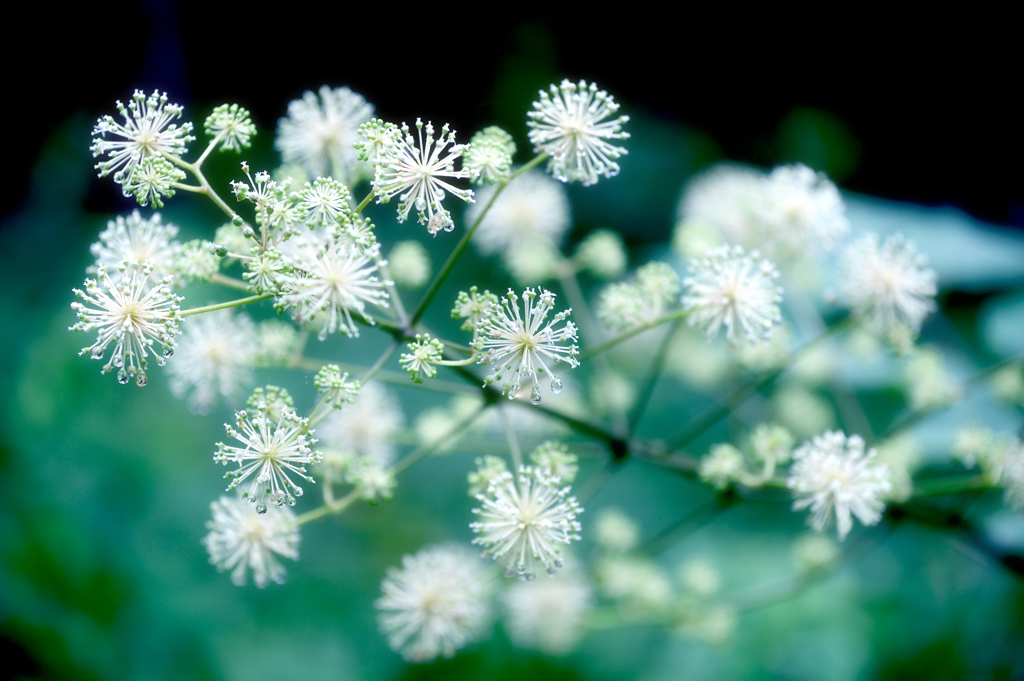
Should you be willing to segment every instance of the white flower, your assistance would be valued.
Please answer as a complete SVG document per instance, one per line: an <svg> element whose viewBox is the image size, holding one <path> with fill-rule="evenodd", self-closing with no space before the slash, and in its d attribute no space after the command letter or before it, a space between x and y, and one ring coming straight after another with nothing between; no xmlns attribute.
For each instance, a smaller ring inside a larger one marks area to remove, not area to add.
<svg viewBox="0 0 1024 681"><path fill-rule="evenodd" d="M505 471L492 481L485 494L476 495L482 506L473 510L479 519L469 525L478 536L472 542L484 547L484 554L504 563L507 577L517 576L525 580L534 580L538 562L551 576L564 566L561 546L580 539L581 524L575 519L583 511L574 497L569 497L570 487L558 487L560 479L552 475L548 469L522 466L517 476Z"/></svg>
<svg viewBox="0 0 1024 681"><path fill-rule="evenodd" d="M852 528L851 513L865 525L873 525L879 522L885 505L881 498L891 488L888 469L876 463L877 452L873 448L866 452L863 439L855 435L847 437L840 430L816 436L793 452L793 463L787 483L796 498L793 505L795 511L810 507L812 513L809 524L819 533L831 522L834 511L839 541L843 541Z"/></svg>
<svg viewBox="0 0 1024 681"><path fill-rule="evenodd" d="M401 128L402 136L397 137L393 146L383 148L383 157L377 162L377 171L373 183L379 203L387 203L393 196L399 195L398 222L405 222L413 206L419 212L418 224L425 224L432 236L441 230L450 231L455 228L450 212L441 206L446 191L466 202L473 203L473 192L455 187L443 178L459 179L471 177L468 170L455 171L453 162L465 153L467 146L455 144L455 133L445 125L436 141L433 136L434 130L430 121L425 125L418 118L416 124L418 139L413 137L404 122ZM450 147L448 155L442 158L442 154ZM425 127L426 140L422 137Z"/></svg>
<svg viewBox="0 0 1024 681"><path fill-rule="evenodd" d="M100 118L92 134L97 137L91 148L93 158L108 154L108 160L97 163L95 167L102 178L114 171L114 181L121 184L130 179L141 162L148 158L159 157L163 155L180 156L187 152L186 145L196 138L190 134L193 128L192 123L185 123L180 127L170 121L181 117L183 108L179 105L167 103L167 94L156 91L148 97L137 89L127 107L117 100L116 106L126 123L118 124L109 114ZM106 140L107 133L123 139L119 140ZM125 196L131 195L125 188Z"/></svg>
<svg viewBox="0 0 1024 681"><path fill-rule="evenodd" d="M254 377L251 367L257 354L257 328L246 314L233 315L230 309L187 318L182 324L183 336L168 367L171 391L180 399L190 390L189 407L199 413L207 413L218 396L231 397L253 383Z"/></svg>
<svg viewBox="0 0 1024 681"><path fill-rule="evenodd" d="M764 234L765 250L787 256L818 250L832 250L849 230L844 204L837 188L823 173L818 173L801 164L776 167L764 181L763 191L757 207L757 216Z"/></svg>
<svg viewBox="0 0 1024 681"><path fill-rule="evenodd" d="M178 227L170 223L163 223L159 213L154 213L147 219L143 219L139 211L135 210L128 217L119 216L107 223L107 228L99 234L99 241L91 246L90 250L97 262L86 271L94 275L102 265L109 272L116 270L123 261L143 263L148 261L151 268L150 278L157 282L172 272L177 251L180 246L174 239L178 233ZM118 279L121 273L117 272L112 278ZM131 277L135 270L126 271Z"/></svg>
<svg viewBox="0 0 1024 681"><path fill-rule="evenodd" d="M226 472L225 477L231 480L228 491L233 490L248 478L252 479L241 496L255 505L258 513L266 513L268 500L278 506L295 504L295 497L303 495L303 490L289 476L296 475L307 482L315 482L306 473L305 465L319 462L323 456L309 447L317 441L308 437L308 419L298 417L294 411L284 410L278 419L273 419L269 413L271 405L264 405L254 410L256 414L251 418L246 410L236 412L236 428L225 423L227 434L243 443L244 447L229 446L219 442L213 461L227 465L230 461L239 465L237 470Z"/></svg>
<svg viewBox="0 0 1024 681"><path fill-rule="evenodd" d="M279 120L275 148L281 152L283 163L300 165L312 178L329 175L347 183L358 180L357 154L353 145L358 139L359 127L371 118L374 108L360 95L345 87L332 89L325 84L319 90L319 98L312 92L306 91L301 99L289 103L287 117Z"/></svg>
<svg viewBox="0 0 1024 681"><path fill-rule="evenodd" d="M762 194L764 190L764 176L759 172L749 168L728 164L719 164L693 178L689 183L678 207L679 228L696 229L702 226L713 229L714 234L702 235L704 241L713 240L716 235L731 243L737 243L752 246L756 243L758 226L755 212L762 202Z"/></svg>
<svg viewBox="0 0 1024 681"><path fill-rule="evenodd" d="M623 331L633 328L644 321L644 302L638 289L634 283L621 282L608 285L600 292L596 308L597 316L607 329L617 331Z"/></svg>
<svg viewBox="0 0 1024 681"><path fill-rule="evenodd" d="M593 589L584 577L571 569L566 569L556 578L524 583L512 584L504 594L504 603L507 614L506 626L510 638L517 647L537 650L554 655L563 655L569 653L583 636L583 625L595 602Z"/></svg>
<svg viewBox="0 0 1024 681"><path fill-rule="evenodd" d="M570 207L565 188L540 171L533 170L525 173L510 183L495 200L474 234L473 241L480 253L485 255L496 254L506 254L520 247L529 249L536 240L546 240L556 245L560 245L570 224ZM467 209L465 220L471 226L482 214L498 187L485 187L479 191L477 202Z"/></svg>
<svg viewBox="0 0 1024 681"><path fill-rule="evenodd" d="M163 197L172 197L176 194L174 185L186 178L185 172L164 158L150 157L141 161L131 174L123 180L122 190L125 196L134 195L139 204L144 207L151 203L156 208L164 208Z"/></svg>
<svg viewBox="0 0 1024 681"><path fill-rule="evenodd" d="M145 386L148 380L145 371L154 342L159 342L163 348L162 355L157 357L157 363L162 367L173 353L178 328L181 297L171 293L172 277L167 277L151 289L146 284L152 270L149 264L142 265L125 261L120 265L121 275L119 284L112 281L103 265L98 266L98 280L85 279L85 291L74 289L74 294L95 308L74 301L71 306L80 320L68 330L89 332L98 331L98 337L95 343L81 350L80 355L88 354L93 359L102 360L107 346L112 342L116 343L110 361L101 368L102 373L117 369L117 381L126 385L134 374L137 386Z"/></svg>
<svg viewBox="0 0 1024 681"><path fill-rule="evenodd" d="M318 177L313 183L306 182L303 189L299 194L298 208L305 216L306 223L312 229L316 227L331 227L337 225L347 224L351 218L350 194L346 186L340 182L329 177Z"/></svg>
<svg viewBox="0 0 1024 681"><path fill-rule="evenodd" d="M917 334L925 317L935 308L934 297L937 291L937 273L926 267L927 259L918 253L914 245L900 234L890 235L880 245L878 235L870 232L849 245L843 253L841 261L841 293L857 317L867 322L880 334L887 335L902 328L909 329L912 335Z"/></svg>
<svg viewBox="0 0 1024 681"><path fill-rule="evenodd" d="M319 320L322 324L318 336L322 341L328 334L340 331L349 336L359 336L352 314L357 313L372 326L374 320L364 311L368 303L384 308L388 307L385 285L376 275L378 266L367 253L358 248L339 241L332 241L323 249L316 249L310 244L300 250L299 254L291 262L297 271L280 279L285 290L280 299L283 306L293 308L293 318L300 324Z"/></svg>
<svg viewBox="0 0 1024 681"><path fill-rule="evenodd" d="M640 527L620 509L613 507L602 509L597 516L594 528L596 542L604 550L613 553L625 553L636 547L639 542L640 534Z"/></svg>
<svg viewBox="0 0 1024 681"><path fill-rule="evenodd" d="M598 91L596 84L580 81L579 86L564 79L560 86L550 85L551 96L541 90L539 101L533 103L534 111L528 112L529 138L537 153L548 153L551 157L548 166L549 171L562 182L581 181L585 186L595 184L601 174L608 179L619 173L618 158L628 152L625 148L610 144L607 140L628 138L630 134L621 132L621 126L630 119L626 115L607 121L603 119L616 113L619 107L605 91Z"/></svg>
<svg viewBox="0 0 1024 681"><path fill-rule="evenodd" d="M741 333L751 342L769 341L773 327L781 324L781 312L778 305L782 298L782 289L774 283L780 274L772 263L760 257L756 250L746 255L741 247L737 246L731 248L722 246L708 251L707 256L690 263L691 275L684 282L686 292L681 302L688 315L689 326L699 325L711 339L724 324L729 343L735 343L737 334Z"/></svg>
<svg viewBox="0 0 1024 681"><path fill-rule="evenodd" d="M439 656L452 657L457 650L480 637L490 617L491 586L482 563L472 551L459 545L426 547L414 555L404 555L401 569L389 568L381 586L382 596L375 602L380 628L387 635L390 647L410 662L427 662Z"/></svg>
<svg viewBox="0 0 1024 681"><path fill-rule="evenodd" d="M410 374L414 383L421 384L424 378L433 378L437 375L433 364L442 361L444 346L437 338L433 339L428 335L417 334L414 341L408 344L409 353L403 353L400 358L403 369Z"/></svg>
<svg viewBox="0 0 1024 681"><path fill-rule="evenodd" d="M183 286L194 281L208 281L219 271L221 260L211 250L210 243L199 239L195 239L182 244L177 252L173 268L177 282Z"/></svg>
<svg viewBox="0 0 1024 681"><path fill-rule="evenodd" d="M259 514L251 504L240 498L223 496L219 500L211 503L212 519L205 525L211 531L202 541L210 555L210 562L220 570L231 570L231 578L234 585L243 586L246 582L247 570L251 568L256 586L263 589L270 581L283 584L285 571L277 559L277 554L297 561L300 536L293 512L288 508L270 508L266 514Z"/></svg>
<svg viewBox="0 0 1024 681"><path fill-rule="evenodd" d="M539 373L551 376L551 391L556 394L562 391L562 384L543 360L544 355L553 363L566 362L573 368L579 365L578 354L576 327L570 320L560 329L556 330L555 326L569 317L571 310L560 312L542 327L547 316L554 306L555 295L544 289L539 289L540 293L532 289L526 289L523 294L524 311L521 317L517 295L510 289L500 304L492 307L479 327L485 353L480 359L479 364L499 364L494 373L486 378L487 384L500 380L504 372L511 372L511 376L502 383L502 390L512 400L522 395L522 377L532 378L531 402L536 405L541 402ZM572 343L567 347L559 343Z"/></svg>
<svg viewBox="0 0 1024 681"><path fill-rule="evenodd" d="M395 457L394 436L405 422L399 402L382 384L371 382L360 387L352 405L345 406L339 411L332 412L318 427L318 435L321 439L321 446L331 450L337 450L356 457L369 459L383 465L391 464Z"/></svg>

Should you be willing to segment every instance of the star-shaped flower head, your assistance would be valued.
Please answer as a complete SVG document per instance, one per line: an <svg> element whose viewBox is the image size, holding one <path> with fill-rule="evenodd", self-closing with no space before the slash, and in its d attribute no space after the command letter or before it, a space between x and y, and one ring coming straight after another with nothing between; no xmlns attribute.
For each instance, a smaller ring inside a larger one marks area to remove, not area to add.
<svg viewBox="0 0 1024 681"><path fill-rule="evenodd" d="M307 473L305 465L322 461L322 454L310 448L317 441L309 437L309 421L290 410L284 410L276 420L271 413L271 405L265 403L251 413L245 410L236 412L236 427L225 424L228 436L240 441L244 446L240 447L218 443L214 461L226 465L230 462L237 464L239 469L226 472L225 477L231 480L227 490L231 491L249 479L241 496L254 504L258 513L266 513L268 501L277 506L295 505L295 498L303 494L303 489L290 478L295 475L309 483L315 482Z"/></svg>
<svg viewBox="0 0 1024 681"><path fill-rule="evenodd" d="M876 463L877 451L873 448L866 452L863 439L855 435L847 437L840 430L816 436L793 452L793 462L787 484L795 496L793 510L801 510L810 507L812 514L808 523L819 533L831 522L834 512L839 540L843 541L852 528L852 516L856 516L864 525L874 525L879 521L885 505L881 496L891 488L889 470L884 466Z"/></svg>
<svg viewBox="0 0 1024 681"><path fill-rule="evenodd" d="M709 338L713 338L723 325L726 329L726 339L735 345L737 335L743 334L749 342L765 342L770 340L772 329L781 323L781 313L778 304L782 299L782 289L774 283L780 275L773 263L760 257L757 251L746 254L741 246L712 248L705 257L690 262L692 275L684 281L686 292L682 300L683 307L689 314L688 324L701 326Z"/></svg>
<svg viewBox="0 0 1024 681"><path fill-rule="evenodd" d="M251 569L256 586L263 589L269 582L284 583L285 570L276 558L277 554L297 561L300 536L293 511L285 507L272 507L266 514L261 514L243 499L224 496L211 504L212 518L205 526L211 531L202 541L210 555L210 562L220 570L231 570L231 580L235 585L242 586L246 583L247 570Z"/></svg>
<svg viewBox="0 0 1024 681"><path fill-rule="evenodd" d="M602 174L606 179L617 175L620 169L616 160L627 152L626 148L611 144L606 140L629 139L629 134L622 131L622 125L629 120L629 116L620 116L612 120L604 121L620 108L606 91L598 91L596 84L581 81L578 85L564 79L560 86L550 85L551 94L540 91L540 101L533 103L534 110L528 113L529 138L537 153L548 153L551 157L548 166L549 171L562 182L581 181L585 186L595 184Z"/></svg>
<svg viewBox="0 0 1024 681"><path fill-rule="evenodd" d="M356 151L353 145L357 140L360 126L372 117L373 108L362 96L353 92L347 87L331 88L325 85L319 89L319 96L307 90L301 99L290 102L287 116L279 121L275 146L281 152L283 163L300 165L313 178L329 175L344 182L351 182L360 178Z"/></svg>
<svg viewBox="0 0 1024 681"><path fill-rule="evenodd" d="M144 160L165 155L180 156L187 152L186 144L196 139L191 133L194 128L189 121L179 126L171 121L181 117L183 108L176 104L168 104L167 94L156 91L148 97L137 89L127 107L117 100L116 107L125 121L124 125L117 123L112 116L107 115L100 118L92 133L96 138L91 148L94 158L107 154L108 159L95 164L101 178L113 172L115 182L122 184L131 179L135 171ZM126 186L123 190L126 196L131 196ZM122 139L107 139L107 134Z"/></svg>
<svg viewBox="0 0 1024 681"><path fill-rule="evenodd" d="M473 511L479 519L469 525L478 536L472 542L484 546L484 554L505 563L507 577L515 576L527 581L535 579L538 563L552 576L564 566L562 546L580 538L581 525L576 519L583 510L574 497L569 496L571 487L558 487L561 481L546 468L523 466L516 477L509 472L501 473L490 485L485 494L476 495L482 506Z"/></svg>
<svg viewBox="0 0 1024 681"><path fill-rule="evenodd" d="M359 336L352 314L357 313L372 326L373 320L366 312L367 303L384 308L388 307L386 284L377 277L378 263L373 261L374 252L367 253L353 245L331 240L324 248L314 248L311 243L300 249L299 254L291 260L292 272L280 278L284 291L280 298L280 305L293 309L293 318L300 323L317 322L321 325L318 336L322 341L331 333L342 332L351 337Z"/></svg>
<svg viewBox="0 0 1024 681"><path fill-rule="evenodd" d="M180 245L174 240L179 230L174 224L162 222L161 214L155 213L144 219L137 209L130 215L117 217L107 223L107 228L99 234L99 240L89 248L96 260L95 264L87 269L87 274L96 274L101 265L117 280L120 276L119 266L124 260L143 263L148 261L152 269L149 281L152 286L173 271L176 255ZM126 271L129 277L136 271L130 269Z"/></svg>
<svg viewBox="0 0 1024 681"><path fill-rule="evenodd" d="M403 123L400 136L396 136L395 144L383 149L383 157L378 161L376 176L373 182L379 203L386 203L394 196L399 196L398 221L404 223L413 207L419 212L418 224L425 224L433 236L440 230L451 231L455 228L450 212L441 206L446 191L467 202L473 203L473 191L456 187L443 178L462 179L471 177L468 170L454 170L454 162L468 150L468 145L455 144L455 133L445 125L438 138L434 139L434 130L430 122L425 124L416 119L417 137L412 136L407 125ZM441 158L447 148L448 154Z"/></svg>
<svg viewBox="0 0 1024 681"><path fill-rule="evenodd" d="M522 394L522 383L524 378L532 381L531 402L536 405L541 401L540 373L551 376L551 391L556 394L562 391L562 383L544 361L544 357L555 363L566 362L573 368L579 365L576 326L568 319L571 309L558 313L545 324L548 315L554 306L555 295L544 289L535 290L528 288L523 292L524 310L520 315L519 297L510 289L499 305L491 306L480 325L480 336L484 353L478 363L498 365L494 374L485 377L488 384L501 380L504 373L512 374L502 383L502 390L513 400ZM559 329L554 328L564 320L566 325Z"/></svg>
<svg viewBox="0 0 1024 681"><path fill-rule="evenodd" d="M93 359L102 360L108 345L115 343L110 361L102 367L102 374L117 368L117 381L126 385L132 375L140 388L147 383L146 366L154 341L163 345L163 352L156 360L162 367L173 353L180 317L180 303L182 299L171 292L172 277L168 276L156 286L149 288L146 283L152 271L151 265L125 262L120 265L121 277L116 284L107 274L105 265L98 265L98 280L85 279L85 291L74 289L75 294L94 308L79 302L71 303L79 321L68 330L89 332L98 330L98 337L95 343L81 350L80 355L88 354Z"/></svg>

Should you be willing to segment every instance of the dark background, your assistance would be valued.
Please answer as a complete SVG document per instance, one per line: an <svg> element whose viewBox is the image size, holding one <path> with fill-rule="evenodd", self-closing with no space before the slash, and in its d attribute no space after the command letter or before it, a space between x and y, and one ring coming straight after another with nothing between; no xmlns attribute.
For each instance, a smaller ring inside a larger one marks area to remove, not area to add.
<svg viewBox="0 0 1024 681"><path fill-rule="evenodd" d="M91 118L113 111L112 101L130 97L133 88L167 90L199 127L210 106L234 100L250 108L261 131L271 131L290 100L323 84L348 85L375 104L380 117L399 119L412 115L447 121L464 135L494 122L518 121L539 87L563 78L595 80L631 112L708 133L722 157L767 166L786 160L815 160L846 189L889 198L959 206L982 219L1024 227L1019 53L1010 47L1018 38L999 17L905 18L861 14L825 21L807 11L755 14L730 8L721 12L685 7L683 19L671 19L625 5L603 12L580 6L561 14L548 6L528 5L502 19L482 16L483 4L465 12L449 4L407 13L349 5L285 4L261 15L250 5L186 2L121 2L103 9L90 4L57 10L42 2L20 7L29 17L11 25L3 47L8 96L5 148L20 163L31 164L49 135L74 111ZM5 216L19 208L28 188L28 173L8 172L4 183L2 211ZM119 198L113 183L105 182L91 189L88 208L101 211ZM816 131L820 146L808 150L805 131ZM31 49L16 45L27 31Z"/></svg>

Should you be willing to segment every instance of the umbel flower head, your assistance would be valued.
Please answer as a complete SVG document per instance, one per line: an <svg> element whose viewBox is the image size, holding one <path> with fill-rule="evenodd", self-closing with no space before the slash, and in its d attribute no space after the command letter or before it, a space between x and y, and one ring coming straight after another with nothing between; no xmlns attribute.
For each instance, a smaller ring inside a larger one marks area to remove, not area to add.
<svg viewBox="0 0 1024 681"><path fill-rule="evenodd" d="M94 158L107 155L108 159L95 165L101 178L113 172L115 182L122 184L131 179L138 166L146 159L165 155L180 156L187 152L186 144L196 139L191 133L194 127L188 121L180 126L170 122L181 117L183 108L176 104L168 104L167 94L155 91L149 97L137 89L127 107L117 100L116 107L126 123L120 125L109 114L100 118L92 133L95 139L91 149ZM107 139L107 134L120 139ZM131 195L125 186L125 196Z"/></svg>
<svg viewBox="0 0 1024 681"><path fill-rule="evenodd" d="M494 373L485 378L487 385L502 379L503 374L511 373L502 384L502 390L511 399L517 399L522 394L524 378L532 380L531 402L538 405L541 400L540 373L551 377L550 391L557 394L562 391L562 383L543 360L545 356L553 363L566 362L573 368L579 365L576 328L568 319L571 309L558 313L545 324L548 314L554 307L555 294L543 289L528 289L523 292L524 310L521 316L517 295L510 289L499 305L491 306L479 327L484 353L478 363L498 365ZM559 329L554 328L564 320L566 325Z"/></svg>
<svg viewBox="0 0 1024 681"><path fill-rule="evenodd" d="M255 408L255 417L245 410L236 412L236 428L225 424L228 436L239 440L245 447L229 446L219 442L213 461L227 465L230 461L239 465L237 470L227 472L224 476L232 481L226 490L231 491L251 478L241 496L254 504L258 514L266 513L268 501L278 506L295 504L295 497L302 496L303 490L289 477L294 474L310 483L315 482L306 472L305 464L320 462L322 455L309 447L317 441L308 436L308 419L298 417L294 411L284 409L278 419L272 419L270 403Z"/></svg>
<svg viewBox="0 0 1024 681"><path fill-rule="evenodd" d="M464 159L464 166L471 174L472 180L477 183L496 184L509 178L512 159L516 151L516 146L511 136L499 127L491 126L473 135L471 143Z"/></svg>
<svg viewBox="0 0 1024 681"><path fill-rule="evenodd" d="M549 241L556 246L561 244L571 221L570 205L564 186L537 170L531 170L518 177L496 197L487 214L482 213L499 187L486 187L480 190L478 201L467 209L464 220L471 225L483 214L481 222L473 237L473 243L481 253L486 255L499 253L507 256L514 251L522 249L532 255L536 254L538 240Z"/></svg>
<svg viewBox="0 0 1024 681"><path fill-rule="evenodd" d="M890 236L880 243L877 233L868 233L851 243L843 253L841 263L841 290L844 298L852 308L856 316L867 322L878 332L884 335L897 335L904 329L910 332L911 337L916 336L925 317L935 308L934 297L937 291L937 274L927 266L927 259L919 253L912 242L908 241L899 233Z"/></svg>
<svg viewBox="0 0 1024 681"><path fill-rule="evenodd" d="M72 303L72 308L77 314L79 321L68 329L74 331L98 331L98 337L95 343L81 350L80 355L88 354L93 359L102 360L109 343L115 343L109 362L102 367L102 374L117 368L117 381L126 385L133 375L139 387L145 386L148 380L145 371L154 342L159 342L163 349L156 362L162 367L173 353L180 317L180 297L171 292L172 276L165 277L156 287L148 288L147 282L152 270L152 265L124 262L120 265L121 278L118 283L112 281L103 265L98 266L98 280L85 279L85 291L74 289L74 293L93 308L79 302Z"/></svg>
<svg viewBox="0 0 1024 681"><path fill-rule="evenodd" d="M865 452L864 440L856 435L847 437L840 430L816 436L793 452L793 462L787 484L795 496L793 510L812 509L809 524L819 533L831 522L834 512L839 540L843 541L852 528L852 516L856 516L864 525L874 525L879 521L885 505L881 498L890 489L889 470L884 466L876 463L877 452L874 448Z"/></svg>
<svg viewBox="0 0 1024 681"><path fill-rule="evenodd" d="M311 244L300 250L300 254L290 261L294 270L290 275L280 277L285 291L280 298L281 305L293 308L293 317L298 323L319 322L320 328L318 336L322 341L331 333L340 331L351 337L360 335L352 316L355 312L372 325L374 320L365 313L367 303L384 308L388 307L386 285L376 275L379 265L371 260L371 255L359 248L341 241L332 240L323 248L314 248Z"/></svg>
<svg viewBox="0 0 1024 681"><path fill-rule="evenodd" d="M439 656L452 657L456 651L479 637L490 617L491 586L482 563L472 550L458 545L426 547L414 555L403 556L401 569L389 568L381 586L382 596L375 602L380 628L387 636L390 647L411 662L427 662Z"/></svg>
<svg viewBox="0 0 1024 681"><path fill-rule="evenodd" d="M726 329L726 337L730 343L735 343L737 334L742 333L750 342L765 342L770 340L772 329L782 322L778 303L782 301L782 289L774 282L779 276L778 270L770 261L760 258L756 250L747 255L740 246L729 247L723 246L709 250L706 257L690 262L691 276L684 281L686 292L682 300L683 307L689 314L688 324L701 326L708 337L713 338L724 325Z"/></svg>
<svg viewBox="0 0 1024 681"><path fill-rule="evenodd" d="M527 581L535 579L538 563L552 576L564 566L562 546L580 538L581 525L576 519L583 510L570 494L571 487L558 487L561 481L546 468L522 466L516 476L509 472L503 472L493 479L484 494L476 495L482 506L473 510L479 519L469 526L478 535L472 542L484 547L484 554L504 563L507 578L515 576Z"/></svg>
<svg viewBox="0 0 1024 681"><path fill-rule="evenodd" d="M383 154L377 163L377 170L373 185L378 198L376 203L387 203L391 197L399 196L398 221L404 223L413 207L419 212L418 224L425 224L433 236L440 230L453 231L454 224L449 211L441 206L446 191L466 202L473 203L473 191L455 187L443 178L461 179L470 177L470 170L454 170L454 162L468 150L467 145L456 144L454 131L450 132L447 124L441 129L441 133L435 142L433 125L416 119L417 138L413 138L406 123L401 125L401 135L395 135L393 143L383 148ZM448 155L441 158L447 148Z"/></svg>
<svg viewBox="0 0 1024 681"><path fill-rule="evenodd" d="M626 148L611 144L607 140L628 139L629 134L621 131L622 125L629 120L629 116L620 116L612 120L603 120L617 112L619 107L605 91L598 91L596 84L580 81L579 86L564 79L559 87L550 85L550 94L540 91L540 101L533 103L534 111L528 112L529 139L537 152L551 155L547 170L562 182L581 181L585 186L595 184L601 175L607 178L617 175L620 169L616 160L627 152Z"/></svg>
<svg viewBox="0 0 1024 681"><path fill-rule="evenodd" d="M224 104L215 108L204 124L206 134L218 141L222 152L230 150L241 152L241 148L249 148L251 144L251 137L255 135L257 131L251 120L249 111L236 104Z"/></svg>
<svg viewBox="0 0 1024 681"><path fill-rule="evenodd" d="M248 569L252 570L253 580L257 587L264 588L270 581L284 583L285 571L277 559L277 554L297 561L300 536L293 512L287 507L273 507L264 514L258 513L251 503L239 498L222 496L219 501L211 502L212 520L205 525L211 531L202 541L210 555L210 560L220 571L231 570L231 578L234 585L243 586L246 582Z"/></svg>
<svg viewBox="0 0 1024 681"><path fill-rule="evenodd" d="M371 118L374 108L360 95L345 87L332 89L325 84L319 90L319 96L307 90L302 98L289 103L287 117L279 120L275 148L281 152L283 163L299 165L313 178L329 175L346 183L357 178L356 150L352 145L357 141L360 126Z"/></svg>

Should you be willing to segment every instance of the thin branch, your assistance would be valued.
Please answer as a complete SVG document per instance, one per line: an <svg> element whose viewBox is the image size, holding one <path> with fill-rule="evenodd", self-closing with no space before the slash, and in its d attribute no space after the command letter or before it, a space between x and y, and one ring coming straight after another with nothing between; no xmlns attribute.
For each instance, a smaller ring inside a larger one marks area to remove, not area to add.
<svg viewBox="0 0 1024 681"><path fill-rule="evenodd" d="M225 309L249 304L273 298L273 294L268 293L245 298L218 304L184 310L179 313L182 317Z"/></svg>

